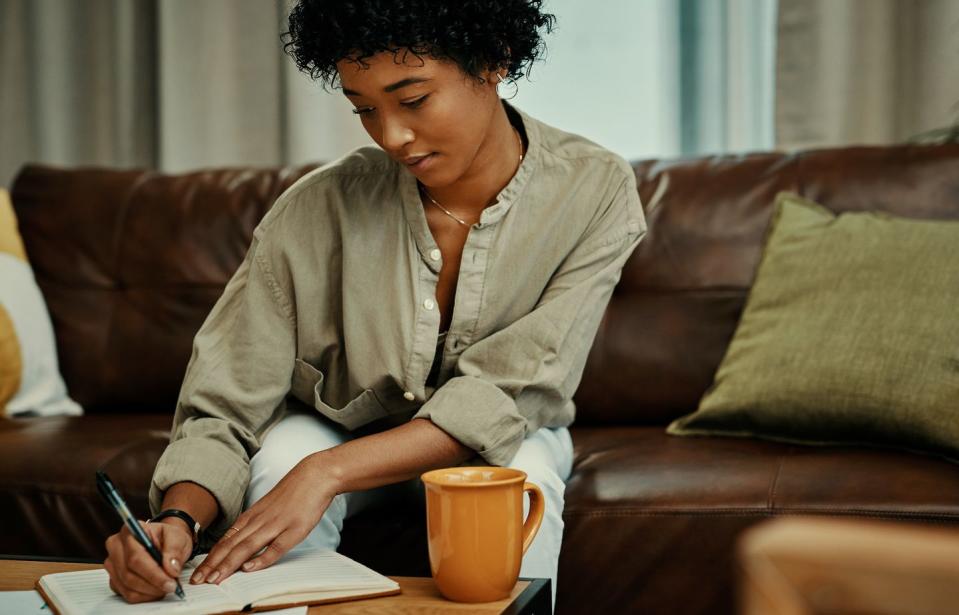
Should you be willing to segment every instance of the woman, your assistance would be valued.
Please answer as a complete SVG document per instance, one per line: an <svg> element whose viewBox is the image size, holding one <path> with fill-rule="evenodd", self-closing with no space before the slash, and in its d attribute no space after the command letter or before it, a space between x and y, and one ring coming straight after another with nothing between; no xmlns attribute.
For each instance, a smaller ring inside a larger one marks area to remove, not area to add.
<svg viewBox="0 0 959 615"><path fill-rule="evenodd" d="M538 28L551 26L554 16L541 13L540 0L428 1L375 0L340 2L302 0L290 13L287 49L301 70L332 84L336 78L377 147L363 147L306 175L285 191L256 228L250 250L197 335L176 410L172 438L155 471L149 496L155 517L146 527L165 554L161 570L123 529L107 541L111 588L131 603L162 598L197 540L213 548L190 582L220 583L238 570L262 570L291 549L321 546L336 549L344 519L401 485L419 486L418 476L429 469L466 464L508 465L525 471L547 496L545 520L522 564L521 575L552 578L554 598L561 541L564 484L572 468L572 445L567 428L576 415L572 398L604 310L625 262L646 231L632 169L622 158L585 139L541 123L498 97L497 84L518 76L541 52Z"/></svg>

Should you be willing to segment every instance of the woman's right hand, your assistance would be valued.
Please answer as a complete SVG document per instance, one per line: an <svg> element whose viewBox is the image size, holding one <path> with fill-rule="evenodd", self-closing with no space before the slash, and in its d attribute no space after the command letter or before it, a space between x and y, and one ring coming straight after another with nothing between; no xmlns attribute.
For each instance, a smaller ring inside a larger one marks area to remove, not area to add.
<svg viewBox="0 0 959 615"><path fill-rule="evenodd" d="M103 564L110 577L109 587L129 603L138 603L162 599L166 594L174 591L176 580L193 547L192 534L184 522L177 519L165 519L155 523L140 522L141 526L162 555L163 567L157 564L147 551L135 538L126 525L106 540L107 557Z"/></svg>

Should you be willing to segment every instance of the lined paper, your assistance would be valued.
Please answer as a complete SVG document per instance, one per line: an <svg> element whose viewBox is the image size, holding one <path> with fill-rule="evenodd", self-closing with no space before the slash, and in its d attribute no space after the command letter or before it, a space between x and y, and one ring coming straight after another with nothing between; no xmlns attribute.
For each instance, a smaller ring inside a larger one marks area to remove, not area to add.
<svg viewBox="0 0 959 615"><path fill-rule="evenodd" d="M331 550L317 549L290 552L269 568L249 573L239 570L219 585L207 584L191 585L188 581L194 570L206 557L202 555L190 561L180 573L180 581L186 595L186 600L181 600L172 593L157 601L137 604L129 604L109 588L109 574L103 569L45 575L40 582L46 592L70 615L141 615L167 613L182 615L241 610L246 605L269 598L288 594L350 591L364 593L400 587L396 582L343 555Z"/></svg>
<svg viewBox="0 0 959 615"><path fill-rule="evenodd" d="M285 594L327 591L358 590L370 591L397 588L398 583L333 550L317 549L290 552L269 568L248 573L240 571L223 581L221 586L243 603L249 604L271 597Z"/></svg>
<svg viewBox="0 0 959 615"><path fill-rule="evenodd" d="M187 614L223 611L242 608L219 587L211 584L187 585L192 569L185 568L179 576L187 599L181 600L172 593L157 601L135 604L128 603L109 588L109 574L103 569L46 575L42 581L45 591L62 604L63 610L71 614L136 615L155 613L170 613Z"/></svg>

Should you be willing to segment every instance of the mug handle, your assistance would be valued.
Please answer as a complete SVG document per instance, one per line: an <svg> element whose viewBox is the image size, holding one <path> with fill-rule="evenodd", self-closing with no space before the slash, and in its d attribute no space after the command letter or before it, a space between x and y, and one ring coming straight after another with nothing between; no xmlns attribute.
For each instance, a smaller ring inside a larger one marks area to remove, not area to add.
<svg viewBox="0 0 959 615"><path fill-rule="evenodd" d="M523 541L522 552L525 554L539 530L545 510L545 501L542 493L538 486L530 482L524 482L523 491L529 493L530 501L529 512L523 526Z"/></svg>

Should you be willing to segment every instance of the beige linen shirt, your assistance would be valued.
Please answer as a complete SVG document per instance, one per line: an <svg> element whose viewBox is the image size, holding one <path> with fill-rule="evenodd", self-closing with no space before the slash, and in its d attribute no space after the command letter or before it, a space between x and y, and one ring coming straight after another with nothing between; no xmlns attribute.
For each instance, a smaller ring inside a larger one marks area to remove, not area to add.
<svg viewBox="0 0 959 615"><path fill-rule="evenodd" d="M222 534L241 511L250 476L250 462L267 430L292 407L307 408L350 431L401 424L417 417L426 418L476 452L489 465L508 465L526 435L541 427L569 426L575 418L574 394L596 331L625 261L645 235L646 225L632 168L624 159L588 140L540 122L504 101L509 118L528 137L528 150L516 174L469 231L462 254L451 323L443 347L436 346L441 315L434 295L443 259L429 227L413 174L376 147L362 147L305 175L281 195L256 228L248 252L196 336L175 411L171 440L156 467L150 490L150 506L158 512L164 491L179 481L194 481L214 494L223 513L209 530L214 538ZM435 389L425 384L437 351L443 353Z"/></svg>

